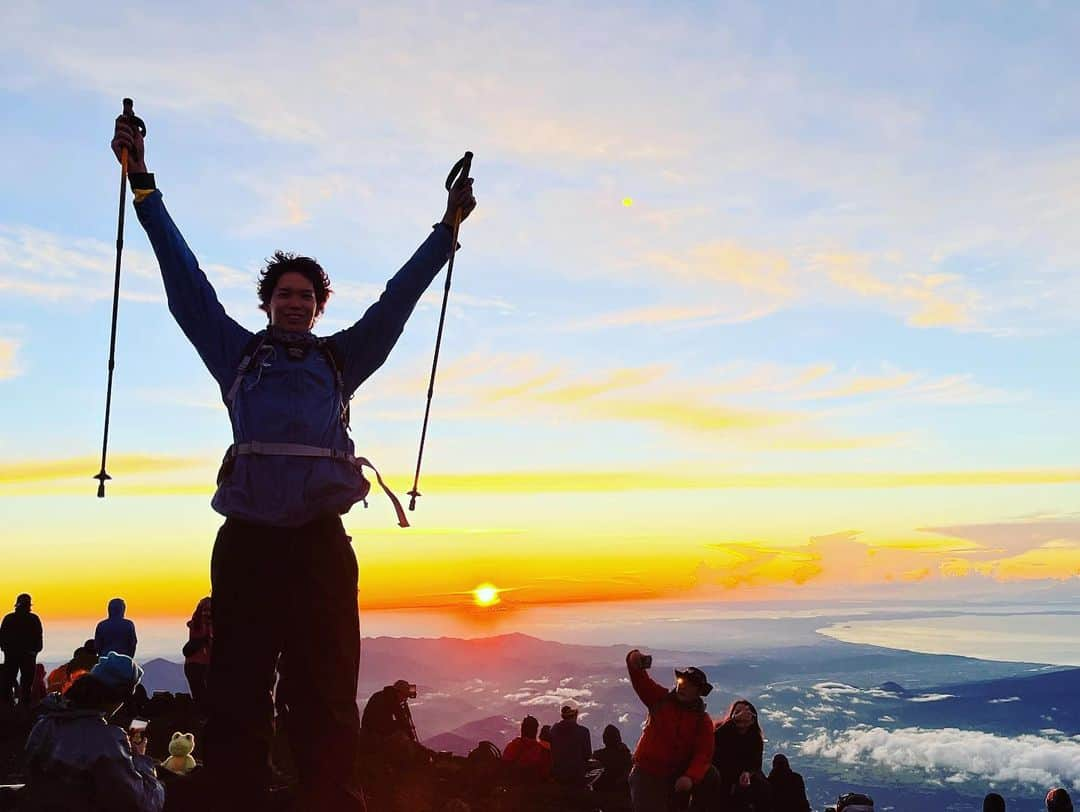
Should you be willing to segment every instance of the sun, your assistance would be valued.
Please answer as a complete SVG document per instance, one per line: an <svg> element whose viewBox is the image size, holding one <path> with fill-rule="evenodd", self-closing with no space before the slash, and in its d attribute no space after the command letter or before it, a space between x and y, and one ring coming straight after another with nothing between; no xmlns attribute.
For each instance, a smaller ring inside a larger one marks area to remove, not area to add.
<svg viewBox="0 0 1080 812"><path fill-rule="evenodd" d="M493 606L501 602L499 594L499 589L490 583L484 583L477 586L472 593L475 604L480 607L488 607Z"/></svg>

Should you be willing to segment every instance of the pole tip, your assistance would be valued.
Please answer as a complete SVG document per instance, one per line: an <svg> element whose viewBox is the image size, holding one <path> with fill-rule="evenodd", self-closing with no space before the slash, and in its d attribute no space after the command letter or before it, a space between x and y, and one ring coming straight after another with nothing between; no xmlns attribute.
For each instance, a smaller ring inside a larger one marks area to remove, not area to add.
<svg viewBox="0 0 1080 812"><path fill-rule="evenodd" d="M421 495L417 490L414 490L407 493L410 495L409 510L411 512L415 511L416 502L417 498Z"/></svg>
<svg viewBox="0 0 1080 812"><path fill-rule="evenodd" d="M97 491L97 498L104 498L105 494L105 485L103 480L99 485Z"/></svg>

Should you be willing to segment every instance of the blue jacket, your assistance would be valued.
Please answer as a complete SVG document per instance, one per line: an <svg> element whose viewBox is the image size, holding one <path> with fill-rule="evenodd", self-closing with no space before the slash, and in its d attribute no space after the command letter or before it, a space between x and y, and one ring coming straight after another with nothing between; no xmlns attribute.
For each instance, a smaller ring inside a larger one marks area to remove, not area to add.
<svg viewBox="0 0 1080 812"><path fill-rule="evenodd" d="M18 808L36 812L99 812L106 809L118 812L162 812L165 798L164 787L157 779L152 759L132 753L125 731L108 723L100 711L72 708L53 694L42 703L43 714L35 724L26 742L27 785L19 797Z"/></svg>
<svg viewBox="0 0 1080 812"><path fill-rule="evenodd" d="M291 360L275 346L269 354L246 375L230 410L234 443L254 441L303 444L355 454L353 443L341 421L334 369L323 353L310 350L302 360ZM358 470L347 462L326 458L270 456L236 456L211 501L215 510L225 516L271 526L299 526L324 516L344 514L360 499L362 478ZM155 190L136 203L136 211L158 258L171 313L218 384L224 398L232 386L241 357L254 335L226 314L206 276L166 210L160 192ZM354 325L329 337L340 360L346 403L358 387L385 362L419 299L447 259L451 241L450 229L438 224L406 264L391 279L380 297ZM134 188L152 187L152 176L139 176L133 179Z"/></svg>
<svg viewBox="0 0 1080 812"><path fill-rule="evenodd" d="M137 638L134 623L130 620L125 618L126 606L125 602L119 598L113 598L108 605L108 618L99 622L96 627L94 636L95 650L100 658L111 652L116 652L134 658L137 645Z"/></svg>

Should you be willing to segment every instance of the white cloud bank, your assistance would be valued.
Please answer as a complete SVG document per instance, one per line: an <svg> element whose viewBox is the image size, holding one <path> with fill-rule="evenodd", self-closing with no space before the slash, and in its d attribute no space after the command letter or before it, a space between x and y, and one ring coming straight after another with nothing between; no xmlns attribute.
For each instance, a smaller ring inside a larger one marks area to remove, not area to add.
<svg viewBox="0 0 1080 812"><path fill-rule="evenodd" d="M840 732L819 731L798 746L804 755L836 759L844 764L873 762L895 770L920 770L929 773L944 773L944 780L958 782L976 778L993 782L1014 782L1043 788L1066 784L1080 789L1080 741L1032 735L1006 737L983 732L951 728L937 729L905 728L891 731L878 727L859 726Z"/></svg>

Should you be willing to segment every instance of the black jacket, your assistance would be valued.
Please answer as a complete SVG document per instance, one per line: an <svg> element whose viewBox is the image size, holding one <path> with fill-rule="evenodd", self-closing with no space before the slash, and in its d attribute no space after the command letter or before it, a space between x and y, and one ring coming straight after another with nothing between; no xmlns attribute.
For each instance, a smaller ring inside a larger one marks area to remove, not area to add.
<svg viewBox="0 0 1080 812"><path fill-rule="evenodd" d="M740 775L744 772L754 773L761 772L764 746L759 730L755 727L740 735L733 721L717 726L714 735L715 745L713 763L720 775L722 787L726 793L730 787L738 783Z"/></svg>
<svg viewBox="0 0 1080 812"><path fill-rule="evenodd" d="M782 769L774 768L768 776L768 780L773 792L773 804L774 812L810 812L811 807L807 797L803 778L800 774L789 769Z"/></svg>
<svg viewBox="0 0 1080 812"><path fill-rule="evenodd" d="M418 737L412 720L411 713L406 700L402 700L397 690L392 686L387 686L371 696L364 709L361 725L362 729L381 737L387 737L399 732L405 734L411 741L417 741Z"/></svg>
<svg viewBox="0 0 1080 812"><path fill-rule="evenodd" d="M38 616L28 610L17 609L4 617L0 627L0 650L13 656L35 654L41 651L43 647L43 635L41 622Z"/></svg>

